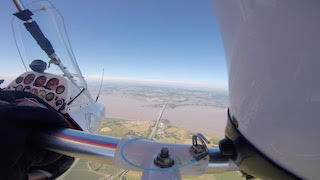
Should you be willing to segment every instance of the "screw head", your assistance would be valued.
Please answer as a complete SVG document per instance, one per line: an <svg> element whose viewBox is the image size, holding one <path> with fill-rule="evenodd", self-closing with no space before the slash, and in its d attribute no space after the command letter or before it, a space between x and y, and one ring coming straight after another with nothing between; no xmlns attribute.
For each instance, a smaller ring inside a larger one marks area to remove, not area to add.
<svg viewBox="0 0 320 180"><path fill-rule="evenodd" d="M169 156L169 152L168 148L164 147L165 148L162 148L160 153L160 157L164 158L168 158Z"/></svg>

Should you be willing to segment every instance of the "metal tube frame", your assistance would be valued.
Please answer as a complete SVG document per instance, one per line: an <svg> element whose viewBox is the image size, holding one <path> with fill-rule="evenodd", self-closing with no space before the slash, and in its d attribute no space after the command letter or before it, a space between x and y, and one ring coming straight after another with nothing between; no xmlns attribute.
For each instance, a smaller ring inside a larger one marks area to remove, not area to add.
<svg viewBox="0 0 320 180"><path fill-rule="evenodd" d="M23 4L22 4L20 0L13 0L13 2L16 7L18 11L23 11L25 9Z"/></svg>
<svg viewBox="0 0 320 180"><path fill-rule="evenodd" d="M114 165L115 152L118 145L121 139L107 136L98 135L76 130L68 129L61 129L48 133L42 133L35 137L37 145L48 150L63 154L70 156L93 161L111 165ZM208 167L206 173L211 174L215 173L219 173L229 171L238 171L239 169L237 166L228 156L222 155L219 148L209 148L209 162Z"/></svg>

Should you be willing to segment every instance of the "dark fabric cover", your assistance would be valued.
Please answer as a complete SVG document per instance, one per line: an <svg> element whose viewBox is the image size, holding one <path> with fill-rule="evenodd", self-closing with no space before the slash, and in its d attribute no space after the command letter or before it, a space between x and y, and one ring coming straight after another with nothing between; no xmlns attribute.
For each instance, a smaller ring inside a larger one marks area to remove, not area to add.
<svg viewBox="0 0 320 180"><path fill-rule="evenodd" d="M32 19L32 17L30 17L34 14L28 9L25 9L25 10L12 14L14 15L18 18L23 21L26 21Z"/></svg>
<svg viewBox="0 0 320 180"><path fill-rule="evenodd" d="M31 137L38 131L44 131L52 128L65 127L69 127L63 116L48 105L36 96L28 92L8 91L0 90L0 141L1 145L0 150L0 180L23 180L27 179L27 173L32 170L41 169L50 172L54 175L54 178L58 177L70 167L74 160L73 158L45 150L38 148ZM47 108L28 106L20 106L15 104L15 99L26 98L33 98L47 107Z"/></svg>
<svg viewBox="0 0 320 180"><path fill-rule="evenodd" d="M33 21L29 23L24 23L24 24L26 28L36 41L42 50L45 51L48 56L53 55L51 54L55 53L55 52L52 45L48 39L45 36L38 25L35 21Z"/></svg>

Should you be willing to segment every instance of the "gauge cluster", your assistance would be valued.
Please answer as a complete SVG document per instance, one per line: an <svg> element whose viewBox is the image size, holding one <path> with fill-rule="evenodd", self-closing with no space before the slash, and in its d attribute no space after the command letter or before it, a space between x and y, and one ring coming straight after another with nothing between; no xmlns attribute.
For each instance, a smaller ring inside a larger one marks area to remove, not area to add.
<svg viewBox="0 0 320 180"><path fill-rule="evenodd" d="M32 93L36 95L57 110L63 111L65 108L66 101L67 95L67 82L65 78L53 74L43 73L31 72L27 72L16 78L13 82L11 82L7 88L9 90L23 91Z"/></svg>

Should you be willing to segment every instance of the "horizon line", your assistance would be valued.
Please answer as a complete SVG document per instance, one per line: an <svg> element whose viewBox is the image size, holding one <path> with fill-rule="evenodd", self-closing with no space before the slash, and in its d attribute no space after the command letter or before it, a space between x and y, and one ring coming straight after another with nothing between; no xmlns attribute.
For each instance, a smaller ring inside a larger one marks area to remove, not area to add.
<svg viewBox="0 0 320 180"><path fill-rule="evenodd" d="M140 83L158 85L164 85L183 86L190 87L209 88L228 89L228 87L227 83L222 83L204 82L184 81L173 80L153 79L138 78L126 77L105 76L103 76L103 81L106 82L115 82L130 83L134 82L135 83ZM101 80L101 76L95 75L85 75L84 78L87 82L100 82ZM5 79L7 78L8 81L12 81L12 80L20 75L21 74L5 74L7 75L0 74L0 79L4 78Z"/></svg>
<svg viewBox="0 0 320 180"><path fill-rule="evenodd" d="M218 83L204 82L184 81L174 80L154 79L136 78L124 77L104 76L103 77L104 81L115 82L130 82L143 83L147 83L167 85L178 85L183 86L198 87L211 88L215 88L228 89L228 87L227 83ZM83 77L89 82L92 81L100 82L101 80L101 76L95 75L88 75Z"/></svg>

